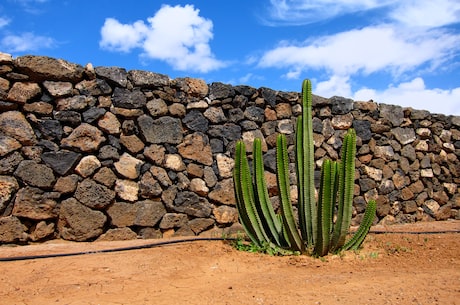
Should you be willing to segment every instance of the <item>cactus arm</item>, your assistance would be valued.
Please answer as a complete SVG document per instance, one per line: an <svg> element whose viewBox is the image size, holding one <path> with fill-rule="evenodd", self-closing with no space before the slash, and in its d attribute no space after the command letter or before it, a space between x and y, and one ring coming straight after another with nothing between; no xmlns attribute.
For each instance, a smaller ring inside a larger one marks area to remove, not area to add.
<svg viewBox="0 0 460 305"><path fill-rule="evenodd" d="M323 163L321 170L321 174L320 187L318 201L318 211L317 215L318 219L318 225L316 242L314 250L315 254L319 256L323 256L327 254L329 250L332 218L332 211L331 206L335 205L335 197L334 189L336 189L337 179L336 162L326 159Z"/></svg>
<svg viewBox="0 0 460 305"><path fill-rule="evenodd" d="M296 171L298 194L298 211L299 225L302 238L304 241L308 241L309 232L311 231L310 226L307 226L306 217L307 219L306 210L305 197L304 184L305 179L304 172L305 168L304 163L303 144L303 121L302 116L297 117L296 136L295 146L296 160Z"/></svg>
<svg viewBox="0 0 460 305"><path fill-rule="evenodd" d="M315 254L319 256L323 256L327 254L329 245L328 240L330 220L329 218L330 206L331 193L330 189L331 169L331 160L324 160L322 165L321 170L320 186L318 196L318 208L317 219L318 223L317 236L314 251Z"/></svg>
<svg viewBox="0 0 460 305"><path fill-rule="evenodd" d="M356 250L360 247L368 233L371 226L375 217L376 207L376 200L370 200L367 206L362 220L360 225L358 229L350 240L349 239L341 249L342 250L350 250L348 249Z"/></svg>
<svg viewBox="0 0 460 305"><path fill-rule="evenodd" d="M288 161L288 157L286 139L284 135L280 134L277 137L276 161L277 159L277 181L279 190L281 207L283 222L290 245L295 250L304 253L305 251L305 246L297 230L292 208L289 191L290 187L289 178Z"/></svg>
<svg viewBox="0 0 460 305"><path fill-rule="evenodd" d="M344 140L342 150L342 160L339 172L339 187L338 194L339 192L338 205L337 220L334 227L332 240L331 241L331 250L335 251L343 246L350 225L352 213L352 205L354 189L355 164L356 146L356 133L353 129L349 129Z"/></svg>
<svg viewBox="0 0 460 305"><path fill-rule="evenodd" d="M257 195L256 199L258 211L262 221L264 226L266 229L268 237L274 241L276 245L281 246L280 237L282 233L282 224L276 216L272 205L269 196L264 173L261 138L256 138L253 143L253 155L254 175L256 194Z"/></svg>
<svg viewBox="0 0 460 305"><path fill-rule="evenodd" d="M257 245L261 246L263 244L269 242L269 240L265 232L256 208L255 203L253 184L246 155L245 145L242 141L238 141L236 147L236 158L234 174L235 185L237 190L237 206L242 224L251 240Z"/></svg>
<svg viewBox="0 0 460 305"><path fill-rule="evenodd" d="M244 144L242 141L237 141L235 149L235 166L233 172L233 179L236 202L236 205L240 221L246 233L253 243L258 244L258 240L255 232L252 226L247 212L246 212L244 200L242 187L243 187L241 180L241 174L242 162L247 162L247 160L243 160L246 158Z"/></svg>
<svg viewBox="0 0 460 305"><path fill-rule="evenodd" d="M299 187L299 215L302 238L310 245L315 243L317 226L317 220L315 198L314 173L314 150L313 139L312 116L312 103L311 82L307 78L302 85L302 118L297 125L297 137L296 146Z"/></svg>

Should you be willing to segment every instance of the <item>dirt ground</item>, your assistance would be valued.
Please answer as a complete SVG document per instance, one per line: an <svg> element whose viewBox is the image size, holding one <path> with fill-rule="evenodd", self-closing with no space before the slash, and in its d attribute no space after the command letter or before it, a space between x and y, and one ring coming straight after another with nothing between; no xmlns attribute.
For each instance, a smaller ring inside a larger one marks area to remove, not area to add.
<svg viewBox="0 0 460 305"><path fill-rule="evenodd" d="M339 255L330 255L320 259L303 256L274 257L266 255L237 251L225 241L198 241L169 245L147 249L52 258L0 262L0 304L203 304L409 304L460 304L460 233L426 234L406 234L412 231L460 231L460 220L448 222L373 228L374 231L403 231L407 233L378 234L372 233L367 237L362 250ZM13 247L0 247L0 257L7 257L116 248L151 243L156 240L135 240L120 242L74 243L58 241L37 245Z"/></svg>

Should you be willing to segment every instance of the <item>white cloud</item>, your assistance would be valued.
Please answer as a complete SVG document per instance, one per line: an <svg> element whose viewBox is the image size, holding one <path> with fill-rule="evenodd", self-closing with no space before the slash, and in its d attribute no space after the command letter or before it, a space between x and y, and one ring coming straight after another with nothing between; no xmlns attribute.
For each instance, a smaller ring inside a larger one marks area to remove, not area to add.
<svg viewBox="0 0 460 305"><path fill-rule="evenodd" d="M391 0L382 1L366 0L271 0L271 19L275 24L307 24L347 14L368 11L370 17L374 16L370 10L380 8L378 19L373 19L372 25L363 25L363 27L318 37L310 37L302 43L283 41L273 48L265 52L258 62L259 67L284 69L288 71L282 77L289 78L298 78L306 72L310 74L314 71L320 73L322 79L316 80L315 93L327 97L338 95L349 97L358 100L372 100L384 103L401 105L418 109L426 109L431 112L460 115L460 87L452 89L426 88L422 75L429 73L441 73L456 69L460 52L460 36L459 29L445 26L460 23L460 2L456 0L407 0L403 1ZM361 88L354 93L351 86L355 77L369 75L375 73L391 75L393 83L383 90L369 88ZM409 79L413 81L402 82Z"/></svg>
<svg viewBox="0 0 460 305"><path fill-rule="evenodd" d="M270 0L267 18L263 21L270 25L293 25L308 24L317 22L348 14L352 14L379 8L385 8L390 18L402 24L410 26L420 26L437 27L458 22L460 18L460 2L457 0L391 0L287 0Z"/></svg>
<svg viewBox="0 0 460 305"><path fill-rule="evenodd" d="M51 48L55 46L56 42L53 38L45 36L40 36L30 32L26 32L19 35L7 35L1 39L0 44L2 48L8 52L14 53L19 52L34 51L45 48Z"/></svg>
<svg viewBox="0 0 460 305"><path fill-rule="evenodd" d="M268 17L263 21L270 25L276 25L280 24L291 25L308 24L313 23L338 16L387 6L398 2L398 0L270 0L270 5L268 9Z"/></svg>
<svg viewBox="0 0 460 305"><path fill-rule="evenodd" d="M224 67L226 63L216 59L210 48L209 42L213 37L213 24L211 20L199 16L199 10L195 9L193 5L175 6L164 5L154 16L147 19L148 25L141 21L137 21L132 24L122 24L114 19L108 18L101 30L101 37L100 46L108 50L128 52L135 48L142 48L142 57L165 61L176 70L206 72Z"/></svg>
<svg viewBox="0 0 460 305"><path fill-rule="evenodd" d="M101 34L102 38L99 44L101 48L113 51L129 52L134 48L142 46L142 40L146 37L148 30L147 26L141 21L137 21L132 24L122 24L115 19L111 18L107 18L101 30Z"/></svg>
<svg viewBox="0 0 460 305"><path fill-rule="evenodd" d="M407 26L414 27L439 27L450 24L460 22L460 2L457 0L407 0L405 1L400 1L399 5L389 14L391 18Z"/></svg>
<svg viewBox="0 0 460 305"><path fill-rule="evenodd" d="M0 17L0 29L6 26L10 23L10 20L6 17Z"/></svg>
<svg viewBox="0 0 460 305"><path fill-rule="evenodd" d="M442 113L448 115L460 115L460 87L448 90L436 88L430 89L426 87L423 79L418 77L410 81L401 83L396 86L389 86L387 89L379 91L373 89L363 88L354 93L353 100L366 100L373 99L375 102L388 104L399 105L406 107L411 107L415 109L426 110L430 111L432 113Z"/></svg>
<svg viewBox="0 0 460 305"><path fill-rule="evenodd" d="M302 69L292 69L282 76L289 80L296 80L300 78L302 71Z"/></svg>
<svg viewBox="0 0 460 305"><path fill-rule="evenodd" d="M325 97L338 96L350 97L352 94L350 82L350 78L348 77L334 75L328 80L317 83L315 87L314 93L321 96Z"/></svg>
<svg viewBox="0 0 460 305"><path fill-rule="evenodd" d="M259 63L260 67L273 67L295 69L324 69L333 74L348 75L360 72L368 74L384 70L396 75L403 73L427 64L433 68L450 59L454 50L457 53L460 49L459 43L460 35L439 30L409 31L400 30L390 25L382 25L380 26L373 26L343 32L306 41L300 45L285 43L266 52L262 57Z"/></svg>
<svg viewBox="0 0 460 305"><path fill-rule="evenodd" d="M335 95L350 98L356 101L364 101L373 100L374 102L401 106L421 110L427 110L433 113L442 113L448 115L460 115L460 87L452 89L427 88L422 78L418 77L406 82L402 82L396 85L390 85L385 89L379 90L363 87L354 92L351 90L350 78L338 76L332 76L329 80L323 81L316 84L312 93L329 98Z"/></svg>

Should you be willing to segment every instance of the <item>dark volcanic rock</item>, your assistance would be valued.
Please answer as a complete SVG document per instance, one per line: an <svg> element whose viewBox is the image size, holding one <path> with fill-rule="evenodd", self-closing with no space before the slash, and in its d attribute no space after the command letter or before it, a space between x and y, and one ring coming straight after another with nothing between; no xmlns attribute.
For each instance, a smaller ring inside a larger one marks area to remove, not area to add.
<svg viewBox="0 0 460 305"><path fill-rule="evenodd" d="M54 112L54 118L60 122L68 124L72 126L76 126L80 124L81 122L81 114L76 111L64 110L62 111L58 111Z"/></svg>
<svg viewBox="0 0 460 305"><path fill-rule="evenodd" d="M359 136L362 140L366 142L370 140L372 136L371 127L371 122L362 120L354 120L353 123L353 127L356 131L357 136Z"/></svg>
<svg viewBox="0 0 460 305"><path fill-rule="evenodd" d="M225 84L218 82L213 82L209 87L209 96L211 100L218 99L224 99L228 97L232 97L233 96L235 92L232 86L227 84Z"/></svg>
<svg viewBox="0 0 460 305"><path fill-rule="evenodd" d="M120 88L116 87L114 91L112 96L113 104L116 107L131 109L135 109L144 107L147 102L146 96L138 89L130 91L130 90Z"/></svg>
<svg viewBox="0 0 460 305"><path fill-rule="evenodd" d="M209 217L211 213L212 209L212 205L208 201L207 199L199 196L195 193L186 191L182 192L179 192L174 200L173 204L170 208L177 212L184 213L191 216L200 217Z"/></svg>
<svg viewBox="0 0 460 305"><path fill-rule="evenodd" d="M59 140L62 138L63 130L61 125L59 121L57 120L38 120L36 124L37 124L38 129L44 138L48 140Z"/></svg>
<svg viewBox="0 0 460 305"><path fill-rule="evenodd" d="M126 87L127 83L127 74L128 76L126 69L118 67L96 67L95 70L97 76L107 81L120 87Z"/></svg>
<svg viewBox="0 0 460 305"><path fill-rule="evenodd" d="M400 126L404 119L404 113L402 107L398 106L382 104L379 105L380 111L380 116L384 119L389 121L392 125L392 126L396 127Z"/></svg>
<svg viewBox="0 0 460 305"><path fill-rule="evenodd" d="M44 152L41 157L44 162L49 166L57 173L62 176L67 175L71 169L75 166L80 159L81 159L82 155L72 151L62 150L60 151Z"/></svg>
<svg viewBox="0 0 460 305"><path fill-rule="evenodd" d="M129 77L133 83L134 86L138 86L144 88L152 88L159 87L168 86L170 82L169 77L165 75L148 71L136 70L130 70L128 73Z"/></svg>
<svg viewBox="0 0 460 305"><path fill-rule="evenodd" d="M330 98L330 99L332 106L332 114L342 115L345 114L349 113L353 108L353 100L342 97L336 96L334 96Z"/></svg>
<svg viewBox="0 0 460 305"><path fill-rule="evenodd" d="M273 107L275 107L276 103L276 96L277 92L274 90L269 88L261 87L259 90L260 95L263 97L267 104L268 104Z"/></svg>
<svg viewBox="0 0 460 305"><path fill-rule="evenodd" d="M88 207L98 209L102 209L106 207L112 203L115 198L115 192L108 188L103 185L97 183L91 179L86 179L79 183L75 192L75 198Z"/></svg>
<svg viewBox="0 0 460 305"><path fill-rule="evenodd" d="M138 118L138 122L140 130L143 136L147 142L155 144L161 144L165 143L174 144L178 144L182 142L183 136L181 122L179 119L168 117L162 117L155 120L150 117L151 116L143 115Z"/></svg>
<svg viewBox="0 0 460 305"><path fill-rule="evenodd" d="M184 117L183 121L188 128L194 131L205 132L208 130L208 124L209 124L208 120L204 117L202 113L197 110L192 110Z"/></svg>
<svg viewBox="0 0 460 305"><path fill-rule="evenodd" d="M106 222L107 218L102 212L93 210L80 203L74 198L64 200L61 205L58 224L58 228L61 238L73 241L84 241L96 238L103 233L103 228Z"/></svg>
<svg viewBox="0 0 460 305"><path fill-rule="evenodd" d="M20 163L15 172L14 176L18 178L28 185L43 188L51 188L55 181L55 177L51 168L43 164L40 164L34 161L30 160L25 160Z"/></svg>

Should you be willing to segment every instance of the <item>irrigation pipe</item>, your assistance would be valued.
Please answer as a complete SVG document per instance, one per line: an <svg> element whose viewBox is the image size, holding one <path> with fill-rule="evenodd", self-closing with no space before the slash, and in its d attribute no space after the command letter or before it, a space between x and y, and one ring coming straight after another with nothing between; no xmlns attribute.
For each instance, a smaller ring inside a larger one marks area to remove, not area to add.
<svg viewBox="0 0 460 305"><path fill-rule="evenodd" d="M50 258L61 257L76 256L88 254L93 254L108 253L125 251L145 249L153 248L162 246L188 242L201 241L228 241L235 240L235 238L211 237L196 237L198 238L176 239L161 241L140 245L107 249L85 251L65 253L60 253L37 255L20 256L8 257L0 257L0 262L16 261L25 260L37 259Z"/></svg>
<svg viewBox="0 0 460 305"><path fill-rule="evenodd" d="M76 256L90 254L96 254L118 252L154 248L167 245L199 241L229 241L236 240L236 238L210 237L195 237L197 238L177 239L162 241L140 245L107 249L83 251L67 253L60 253L36 255L5 257L0 257L0 262L6 262L26 260L49 258L63 257ZM420 235L425 234L437 234L456 233L460 233L460 230L425 231L371 231L368 233L375 234L416 234Z"/></svg>

